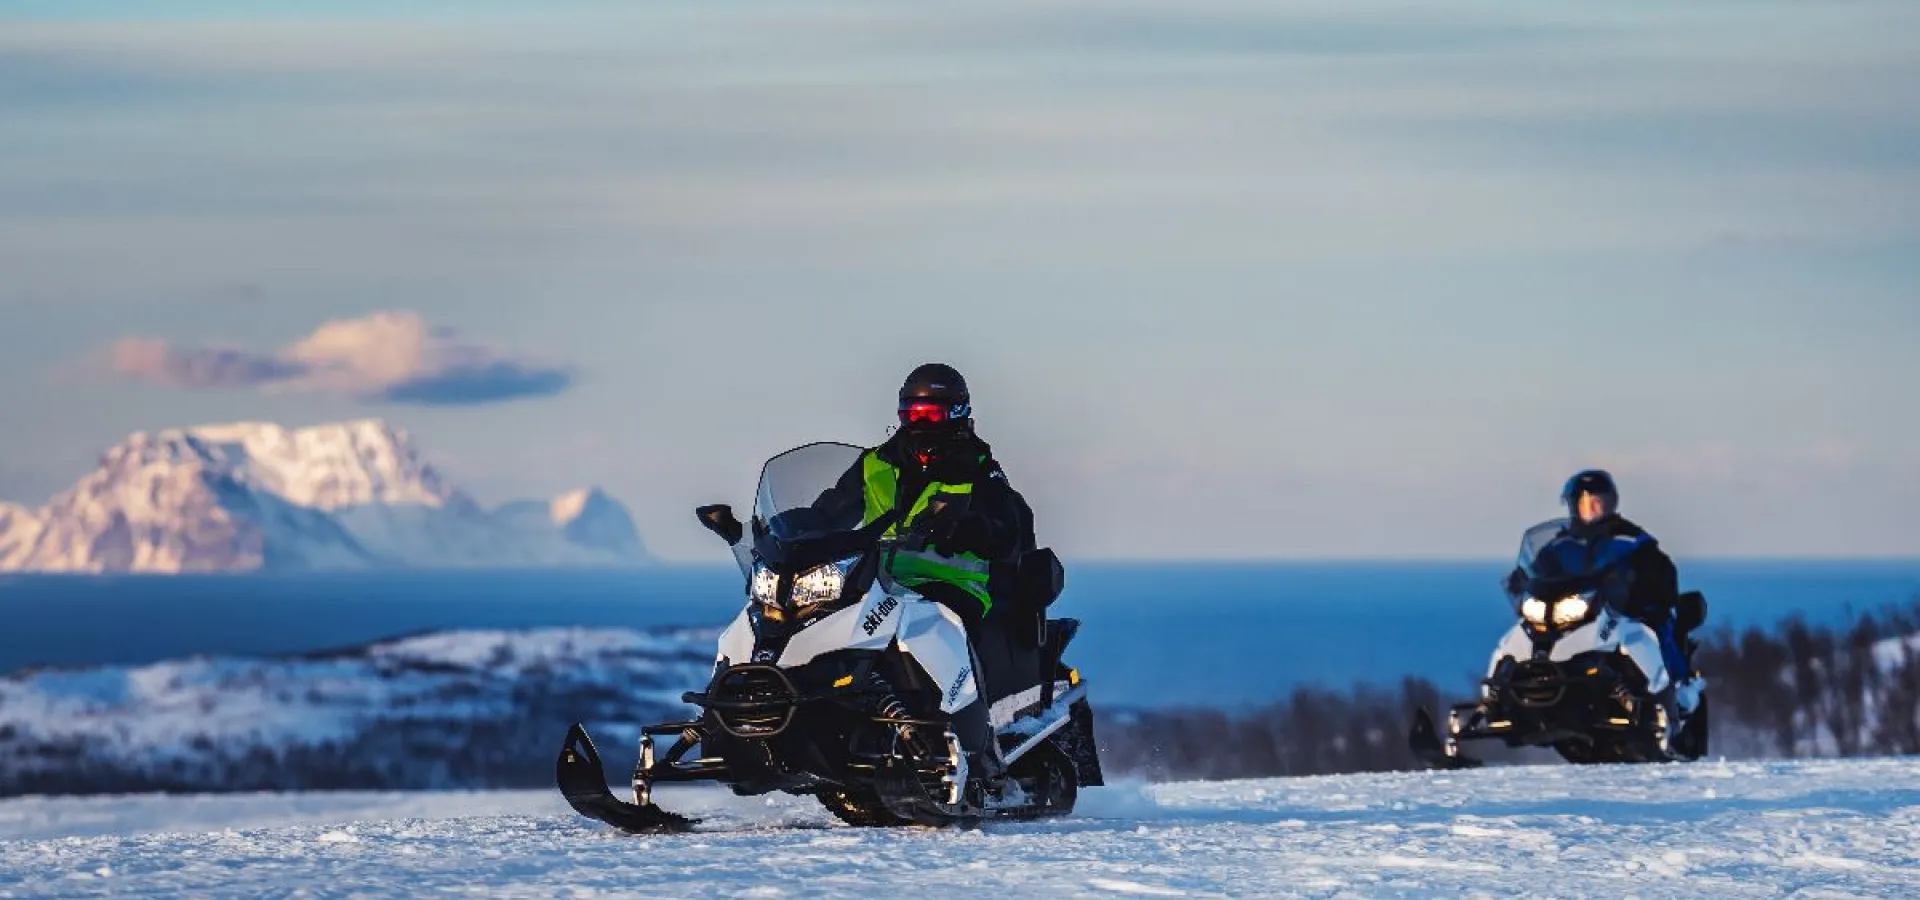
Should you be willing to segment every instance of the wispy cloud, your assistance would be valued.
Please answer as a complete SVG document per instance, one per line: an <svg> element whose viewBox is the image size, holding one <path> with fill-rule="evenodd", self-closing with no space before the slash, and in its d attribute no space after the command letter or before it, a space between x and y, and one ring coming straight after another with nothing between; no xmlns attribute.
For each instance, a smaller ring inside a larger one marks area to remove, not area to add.
<svg viewBox="0 0 1920 900"><path fill-rule="evenodd" d="M429 405L478 404L559 393L571 385L574 375L565 367L521 357L502 349L467 339L451 329L431 327L418 315L407 311L385 311L359 318L327 322L303 339L284 348L266 352L229 346L185 346L146 336L121 339L110 349L109 364L114 372L130 378L184 388L246 388L343 393L372 402Z"/></svg>

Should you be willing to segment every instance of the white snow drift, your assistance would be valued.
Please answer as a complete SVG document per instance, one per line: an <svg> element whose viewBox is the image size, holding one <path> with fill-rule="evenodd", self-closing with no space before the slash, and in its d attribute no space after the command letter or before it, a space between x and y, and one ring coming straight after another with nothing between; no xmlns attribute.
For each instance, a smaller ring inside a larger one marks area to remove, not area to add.
<svg viewBox="0 0 1920 900"><path fill-rule="evenodd" d="M105 453L97 470L38 510L0 503L0 571L105 572L213 572L394 567L633 565L649 560L628 510L596 488L573 491L549 503L515 503L491 512L448 483L422 456L406 432L374 419L296 429L265 423L244 423L136 433Z"/></svg>

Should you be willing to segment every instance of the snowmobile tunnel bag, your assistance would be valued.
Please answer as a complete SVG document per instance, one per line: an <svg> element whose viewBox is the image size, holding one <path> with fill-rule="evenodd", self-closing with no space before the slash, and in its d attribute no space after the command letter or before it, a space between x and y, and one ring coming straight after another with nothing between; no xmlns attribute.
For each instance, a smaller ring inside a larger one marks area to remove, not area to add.
<svg viewBox="0 0 1920 900"><path fill-rule="evenodd" d="M1016 566L1014 594L1017 605L1023 610L1039 613L1050 607L1064 590L1064 568L1055 552L1050 548L1040 548L1022 555Z"/></svg>

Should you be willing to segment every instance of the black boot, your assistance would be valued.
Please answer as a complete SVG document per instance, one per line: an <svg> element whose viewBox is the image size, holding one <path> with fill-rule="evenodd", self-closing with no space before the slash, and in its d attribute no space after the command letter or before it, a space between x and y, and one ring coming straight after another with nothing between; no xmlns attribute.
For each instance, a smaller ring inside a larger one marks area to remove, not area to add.
<svg viewBox="0 0 1920 900"><path fill-rule="evenodd" d="M1004 775L1006 768L996 734L990 724L987 704L984 699L979 699L953 714L951 721L955 733L967 758L970 776L982 780L994 780Z"/></svg>

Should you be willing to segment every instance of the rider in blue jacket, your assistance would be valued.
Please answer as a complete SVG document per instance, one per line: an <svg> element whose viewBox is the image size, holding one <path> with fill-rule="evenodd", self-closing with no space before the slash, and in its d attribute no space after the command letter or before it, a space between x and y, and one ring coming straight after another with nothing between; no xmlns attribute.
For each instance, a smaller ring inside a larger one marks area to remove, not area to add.
<svg viewBox="0 0 1920 900"><path fill-rule="evenodd" d="M1675 616L1679 595L1677 568L1652 535L1619 513L1619 492L1613 477L1605 471L1595 469L1578 472L1566 481L1560 498L1568 510L1568 524L1564 538L1587 543L1616 540L1630 541L1636 545L1627 560L1630 579L1622 612L1656 630L1671 678L1676 685L1691 675L1689 660L1675 633ZM1509 577L1510 590L1524 584L1524 575L1517 567Z"/></svg>

